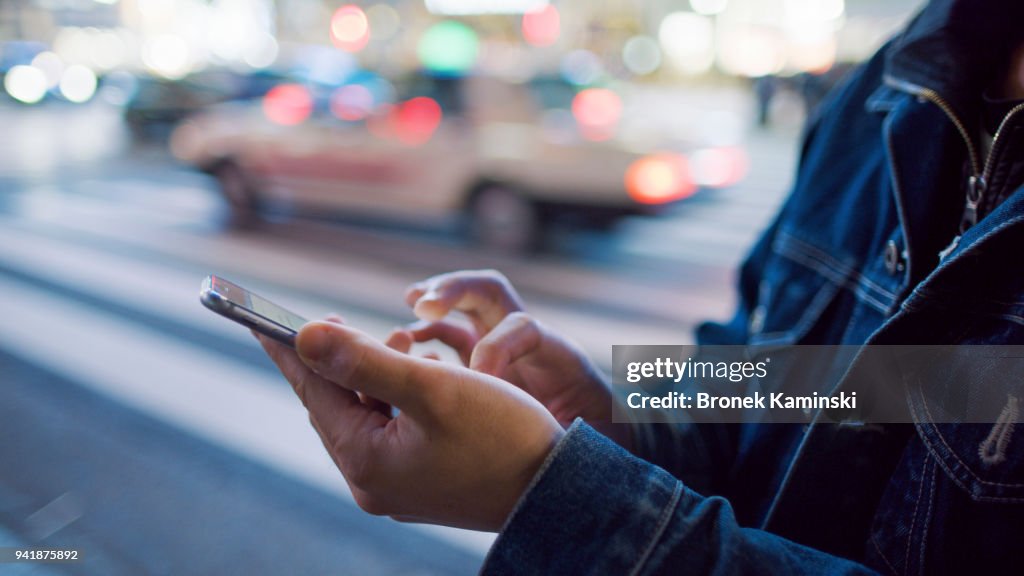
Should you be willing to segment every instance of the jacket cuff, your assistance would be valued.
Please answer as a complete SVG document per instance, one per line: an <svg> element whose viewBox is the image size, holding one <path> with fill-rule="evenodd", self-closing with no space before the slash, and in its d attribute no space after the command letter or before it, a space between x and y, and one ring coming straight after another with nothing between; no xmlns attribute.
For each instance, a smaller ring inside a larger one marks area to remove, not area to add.
<svg viewBox="0 0 1024 576"><path fill-rule="evenodd" d="M667 525L682 494L682 484L665 471L631 455L613 442L577 419L549 455L511 515L488 555L481 573L490 575L513 574L575 574L588 573L619 574L634 573L645 561Z"/></svg>

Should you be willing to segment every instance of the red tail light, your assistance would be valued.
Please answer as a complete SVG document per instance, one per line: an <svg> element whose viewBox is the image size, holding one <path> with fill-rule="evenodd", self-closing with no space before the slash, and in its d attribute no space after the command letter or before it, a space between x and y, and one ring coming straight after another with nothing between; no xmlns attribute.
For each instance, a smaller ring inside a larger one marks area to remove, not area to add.
<svg viewBox="0 0 1024 576"><path fill-rule="evenodd" d="M641 158L633 163L628 169L625 176L625 183L628 194L637 202L644 204L660 204L692 196L696 189L686 158L680 155L670 154L659 154Z"/></svg>
<svg viewBox="0 0 1024 576"><path fill-rule="evenodd" d="M312 97L306 88L297 84L284 84L273 87L263 98L263 109L267 118L274 123L289 126L300 124L311 115L313 108Z"/></svg>

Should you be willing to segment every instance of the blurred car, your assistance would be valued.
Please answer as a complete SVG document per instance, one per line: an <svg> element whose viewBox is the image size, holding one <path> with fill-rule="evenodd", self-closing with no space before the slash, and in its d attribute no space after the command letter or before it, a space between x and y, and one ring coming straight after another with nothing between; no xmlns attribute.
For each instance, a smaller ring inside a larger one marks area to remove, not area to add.
<svg viewBox="0 0 1024 576"><path fill-rule="evenodd" d="M538 245L553 223L568 220L587 226L608 227L626 215L657 213L663 206L693 194L698 184L684 154L670 150L637 151L611 138L623 104L608 90L581 91L560 79L542 78L520 84L485 76L442 77L414 74L390 84L374 77L326 91L298 84L277 85L257 104L234 103L210 109L182 125L172 137L172 151L180 159L216 177L238 223L251 223L265 206L283 202L297 210L327 213L368 214L421 222L440 217L465 215L474 238L486 245L518 250ZM710 158L735 175L711 184L727 185L741 174L737 152Z"/></svg>

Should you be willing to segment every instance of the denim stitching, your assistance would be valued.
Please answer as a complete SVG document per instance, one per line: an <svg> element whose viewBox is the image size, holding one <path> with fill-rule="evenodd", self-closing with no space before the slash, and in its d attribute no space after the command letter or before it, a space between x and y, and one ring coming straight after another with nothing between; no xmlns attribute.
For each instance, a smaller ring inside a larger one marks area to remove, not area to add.
<svg viewBox="0 0 1024 576"><path fill-rule="evenodd" d="M909 573L909 561L911 546L914 536L914 526L915 528L924 487L928 460L928 455L926 454L923 460L919 491L915 504L914 511L911 518L911 523L907 538L907 545L905 555L904 573Z"/></svg>
<svg viewBox="0 0 1024 576"><path fill-rule="evenodd" d="M949 480L966 493L975 501L995 503L1007 503L1018 504L1024 502L1024 498L1016 497L1006 497L978 495L966 485L957 477L955 472L940 458L936 457L937 464L945 473ZM927 440L925 436L919 436L924 444L931 450L935 449L933 445Z"/></svg>
<svg viewBox="0 0 1024 576"><path fill-rule="evenodd" d="M775 243L776 251L781 254L788 248L801 252L810 257L818 260L822 264L836 270L845 276L851 278L868 289L875 291L891 300L895 300L895 293L889 291L858 271L855 266L841 261L817 247L785 232L780 232L781 239Z"/></svg>
<svg viewBox="0 0 1024 576"><path fill-rule="evenodd" d="M848 276L844 276L842 271L831 267L809 255L794 251L780 251L777 254L803 265L824 276L838 285L849 290L883 314L888 312L892 304L886 304L873 296L861 285L853 280L860 276L855 272L850 271Z"/></svg>
<svg viewBox="0 0 1024 576"><path fill-rule="evenodd" d="M934 500L935 489L937 482L937 464L933 462L931 469L930 491L928 501L928 507L925 514L923 525L923 531L920 545L918 574L925 574L925 551L928 540L928 534ZM928 454L925 459L931 458L934 459L934 455Z"/></svg>
<svg viewBox="0 0 1024 576"><path fill-rule="evenodd" d="M876 536L873 533L869 539L876 551L887 567L891 570L892 574L896 575L898 576L898 572L888 559L881 549L878 543Z"/></svg>
<svg viewBox="0 0 1024 576"><path fill-rule="evenodd" d="M790 252L782 253L778 253L784 257L803 265L838 285L849 290L860 297L865 301L882 311L888 310L885 303L867 292L862 286L853 282L849 276L844 276L843 272L832 268L811 256L797 252Z"/></svg>
<svg viewBox="0 0 1024 576"><path fill-rule="evenodd" d="M635 565L633 570L630 571L630 576L636 576L643 567L653 551L654 547L661 537L668 525L673 513L681 498L682 490L682 483L677 481L671 499L664 509L655 531L651 539Z"/></svg>
<svg viewBox="0 0 1024 576"><path fill-rule="evenodd" d="M1018 497L1003 497L979 495L962 481L958 478L957 474L943 459L936 456L937 465L943 470L949 480L960 489L969 495L973 500L977 501L995 503L1011 503L1013 504L1024 503L1024 498ZM930 452L935 453L939 450L931 441L928 434L925 430L926 424L921 422L918 412L913 403L909 403L909 407L913 416L918 421L915 425L919 432L918 437ZM1008 488L1019 488L1021 485L1007 485ZM971 469L966 469L969 473Z"/></svg>
<svg viewBox="0 0 1024 576"><path fill-rule="evenodd" d="M791 239L810 256L817 258L827 265L831 263L841 270L845 267L845 272L869 289L877 291L880 294L891 299L895 299L895 294L872 280L868 277L857 270L855 266L841 262L823 250L807 242L783 232L782 234Z"/></svg>
<svg viewBox="0 0 1024 576"><path fill-rule="evenodd" d="M778 241L773 246L774 253L781 256L798 262L827 277L837 283L845 283L850 274L849 268L841 265L837 266L832 266L817 259L801 250L795 249L788 243Z"/></svg>
<svg viewBox="0 0 1024 576"><path fill-rule="evenodd" d="M979 483L995 486L1011 488L1021 488L1024 484L1018 483L1003 483L984 480L980 477L964 462L959 457L949 444L946 441L944 437L932 420L932 416L928 407L927 401L925 399L922 404L927 416L927 421L922 423L922 426L929 426L934 430L934 434L945 447L949 453L965 471L973 477ZM931 445L926 439L925 442ZM954 473L947 469L947 472ZM972 490L967 491L973 494ZM1014 500L1021 500L1019 497ZM926 438L923 434L921 438Z"/></svg>
<svg viewBox="0 0 1024 576"><path fill-rule="evenodd" d="M849 278L842 275L839 271L830 268L826 266L806 255L795 253L779 253L784 257L792 261L807 267L825 277L836 285L849 290L876 309L883 313L888 310L888 306L868 293L861 286L851 282Z"/></svg>

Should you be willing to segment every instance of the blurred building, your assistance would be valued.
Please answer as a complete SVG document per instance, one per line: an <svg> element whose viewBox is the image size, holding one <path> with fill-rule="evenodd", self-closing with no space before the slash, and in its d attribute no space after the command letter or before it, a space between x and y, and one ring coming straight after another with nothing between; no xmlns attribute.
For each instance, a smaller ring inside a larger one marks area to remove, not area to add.
<svg viewBox="0 0 1024 576"><path fill-rule="evenodd" d="M345 2L317 0L6 0L0 4L0 40L35 40L51 46L87 30L94 45L103 32L116 33L125 50L122 66L147 68L161 75L175 76L211 65L245 65L257 69L275 64L284 45L328 45L356 54L370 66L394 65L415 66L421 38L435 23L448 18L467 24L482 40L481 64L494 66L520 59L523 66L555 69L566 65L586 80L596 70L617 78L679 79L718 74L749 76L823 71L837 61L859 61L877 47L921 2L917 0L615 0L600 2L577 0L391 0L351 2L353 20L333 21ZM87 63L94 48L79 38L61 56ZM339 25L354 37L346 43L331 31Z"/></svg>

